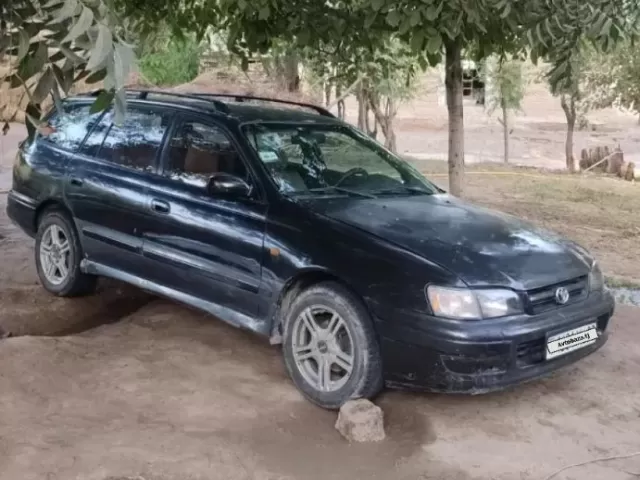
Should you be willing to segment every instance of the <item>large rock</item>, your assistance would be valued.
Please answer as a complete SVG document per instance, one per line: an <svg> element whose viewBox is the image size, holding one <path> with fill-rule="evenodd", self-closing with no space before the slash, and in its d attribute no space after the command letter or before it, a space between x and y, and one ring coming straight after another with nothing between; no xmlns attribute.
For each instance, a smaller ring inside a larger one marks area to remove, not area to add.
<svg viewBox="0 0 640 480"><path fill-rule="evenodd" d="M350 400L341 407L335 427L349 442L374 442L384 440L385 436L383 416L382 409L366 399Z"/></svg>

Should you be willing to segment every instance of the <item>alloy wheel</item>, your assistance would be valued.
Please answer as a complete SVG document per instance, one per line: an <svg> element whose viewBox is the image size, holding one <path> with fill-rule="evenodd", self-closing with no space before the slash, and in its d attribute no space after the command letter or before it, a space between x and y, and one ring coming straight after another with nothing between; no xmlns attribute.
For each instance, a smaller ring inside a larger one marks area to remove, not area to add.
<svg viewBox="0 0 640 480"><path fill-rule="evenodd" d="M315 305L305 309L295 320L293 324L292 349L296 367L306 382L318 391L327 392L337 391L345 385L351 376L354 368L354 343L350 332L344 319L334 310L328 307Z"/></svg>
<svg viewBox="0 0 640 480"><path fill-rule="evenodd" d="M59 285L66 281L69 275L71 262L70 256L71 250L69 239L58 225L52 224L47 228L42 237L39 252L42 272L47 281L54 285Z"/></svg>

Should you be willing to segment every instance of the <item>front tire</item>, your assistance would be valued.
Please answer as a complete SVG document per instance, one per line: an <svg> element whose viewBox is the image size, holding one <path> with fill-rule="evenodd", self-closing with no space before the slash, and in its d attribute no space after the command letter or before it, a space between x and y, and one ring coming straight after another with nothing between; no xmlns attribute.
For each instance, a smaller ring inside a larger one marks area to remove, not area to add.
<svg viewBox="0 0 640 480"><path fill-rule="evenodd" d="M35 257L38 276L43 287L49 292L57 296L66 297L78 296L92 293L95 289L97 282L97 277L85 274L79 269L83 254L76 230L72 222L66 214L60 211L53 210L45 213L39 222L36 240Z"/></svg>
<svg viewBox="0 0 640 480"><path fill-rule="evenodd" d="M283 351L286 368L295 385L310 401L324 408L336 410L349 400L359 398L372 398L381 391L383 385L381 361L379 347L369 314L360 300L339 284L332 282L326 282L311 287L299 294L285 314L285 335Z"/></svg>

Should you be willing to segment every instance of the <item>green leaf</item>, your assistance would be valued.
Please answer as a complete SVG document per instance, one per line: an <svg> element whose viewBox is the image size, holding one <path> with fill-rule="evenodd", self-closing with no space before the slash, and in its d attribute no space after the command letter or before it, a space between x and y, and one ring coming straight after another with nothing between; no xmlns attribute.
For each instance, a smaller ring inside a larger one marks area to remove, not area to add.
<svg viewBox="0 0 640 480"><path fill-rule="evenodd" d="M381 10L385 2L385 0L372 0L371 3L371 7L373 10L373 11L377 12Z"/></svg>
<svg viewBox="0 0 640 480"><path fill-rule="evenodd" d="M364 21L365 28L370 28L373 24L375 21L377 17L377 12L375 11L370 11L365 18L365 23Z"/></svg>
<svg viewBox="0 0 640 480"><path fill-rule="evenodd" d="M105 78L106 74L106 69L103 69L91 74L85 79L85 83L88 84L93 84L97 83L101 81Z"/></svg>
<svg viewBox="0 0 640 480"><path fill-rule="evenodd" d="M546 47L547 45L546 41L542 32L541 23L538 23L536 26L536 32L538 39L539 42Z"/></svg>
<svg viewBox="0 0 640 480"><path fill-rule="evenodd" d="M607 18L601 30L600 31L600 36L608 36L613 22L611 18Z"/></svg>
<svg viewBox="0 0 640 480"><path fill-rule="evenodd" d="M40 42L34 55L25 57L18 67L18 74L24 83L36 74L41 72L45 64L48 60L48 49L45 42Z"/></svg>
<svg viewBox="0 0 640 480"><path fill-rule="evenodd" d="M52 7L57 6L64 3L64 0L51 0L44 4L42 8L47 9Z"/></svg>
<svg viewBox="0 0 640 480"><path fill-rule="evenodd" d="M27 120L26 125L28 132L29 138L33 138L34 135L41 122L41 109L39 105L36 105L30 102L27 106L25 110L25 115Z"/></svg>
<svg viewBox="0 0 640 480"><path fill-rule="evenodd" d="M438 15L438 11L435 6L431 5L429 5L426 10L423 14L427 20L432 21L436 19Z"/></svg>
<svg viewBox="0 0 640 480"><path fill-rule="evenodd" d="M398 27L394 27L398 29L397 30L398 35L403 36L409 32L412 28L410 24L410 17L404 17L404 20L400 23Z"/></svg>
<svg viewBox="0 0 640 480"><path fill-rule="evenodd" d="M101 23L98 28L98 35L86 68L91 71L97 70L113 52L113 41L112 34L108 27Z"/></svg>
<svg viewBox="0 0 640 480"><path fill-rule="evenodd" d="M511 12L511 5L510 3L506 3L505 7L501 14L500 13L500 18L504 19L508 17Z"/></svg>
<svg viewBox="0 0 640 480"><path fill-rule="evenodd" d="M551 24L549 18L546 18L544 24L545 22L545 27L551 39L555 42L556 38L552 30Z"/></svg>
<svg viewBox="0 0 640 480"><path fill-rule="evenodd" d="M29 50L30 43L30 39L28 33L23 29L19 29L19 46L17 56L17 61L21 61L27 54Z"/></svg>
<svg viewBox="0 0 640 480"><path fill-rule="evenodd" d="M414 52L420 52L423 50L424 46L424 33L418 29L411 38L411 47Z"/></svg>
<svg viewBox="0 0 640 480"><path fill-rule="evenodd" d="M436 35L430 35L427 41L427 51L432 54L439 52L442 46L442 39L440 35L438 34L434 34Z"/></svg>
<svg viewBox="0 0 640 480"><path fill-rule="evenodd" d="M311 34L311 33L308 29L304 29L299 33L298 38L298 40L300 44L305 45L309 42Z"/></svg>
<svg viewBox="0 0 640 480"><path fill-rule="evenodd" d="M411 14L410 19L410 25L413 27L417 26L421 21L421 16L420 11L416 10Z"/></svg>
<svg viewBox="0 0 640 480"><path fill-rule="evenodd" d="M258 17L259 17L260 20L266 20L269 18L270 14L270 9L268 5L266 5L261 8L260 8Z"/></svg>
<svg viewBox="0 0 640 480"><path fill-rule="evenodd" d="M531 60L534 65L538 65L537 64L539 58L539 55L537 49L533 48L531 50L530 56L531 54Z"/></svg>
<svg viewBox="0 0 640 480"><path fill-rule="evenodd" d="M73 15L74 15L76 9L78 5L78 0L65 0L65 1L61 9L59 10L51 23L57 23Z"/></svg>
<svg viewBox="0 0 640 480"><path fill-rule="evenodd" d="M392 27L397 27L400 23L400 15L398 11L396 10L391 10L387 15L386 20L387 24Z"/></svg>
<svg viewBox="0 0 640 480"><path fill-rule="evenodd" d="M115 94L115 90L102 90L96 99L91 106L90 113L95 113L100 112L104 110L110 106L114 98Z"/></svg>
<svg viewBox="0 0 640 480"><path fill-rule="evenodd" d="M80 65L85 63L85 60L74 52L74 51L67 47L60 45L59 48L60 50L67 59L75 65Z"/></svg>
<svg viewBox="0 0 640 480"><path fill-rule="evenodd" d="M114 110L114 124L118 126L122 126L124 122L126 111L126 91L122 88L117 91L115 95Z"/></svg>
<svg viewBox="0 0 640 480"><path fill-rule="evenodd" d="M78 37L86 32L90 28L93 23L94 17L92 10L88 7L82 6L82 13L73 27L62 41L61 43L66 43L74 40Z"/></svg>
<svg viewBox="0 0 640 480"><path fill-rule="evenodd" d="M114 71L115 81L118 89L123 88L133 65L134 57L132 49L125 45L119 43L115 45L114 60Z"/></svg>
<svg viewBox="0 0 640 480"><path fill-rule="evenodd" d="M70 84L67 84L65 73L55 64L51 66L55 78L57 83L60 88L66 95L69 91L70 87Z"/></svg>
<svg viewBox="0 0 640 480"><path fill-rule="evenodd" d="M531 29L530 29L526 31L526 35L529 46L533 48L534 46L535 48L536 43L534 40L533 34Z"/></svg>
<svg viewBox="0 0 640 480"><path fill-rule="evenodd" d="M47 68L44 73L40 77L32 95L33 102L40 103L46 98L53 87L55 82L55 78L53 72L51 68Z"/></svg>

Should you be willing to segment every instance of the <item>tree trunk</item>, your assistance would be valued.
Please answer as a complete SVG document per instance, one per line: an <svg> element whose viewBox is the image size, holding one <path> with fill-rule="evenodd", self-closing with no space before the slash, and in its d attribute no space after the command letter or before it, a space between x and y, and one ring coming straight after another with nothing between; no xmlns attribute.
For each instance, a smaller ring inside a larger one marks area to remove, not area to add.
<svg viewBox="0 0 640 480"><path fill-rule="evenodd" d="M285 58L285 73L286 77L287 89L290 92L298 92L300 89L299 62L297 52L289 52Z"/></svg>
<svg viewBox="0 0 640 480"><path fill-rule="evenodd" d="M366 91L365 86L361 83L358 88L357 98L358 106L358 113L357 126L361 131L366 131L366 124L367 106L366 108L367 100L367 96L368 92Z"/></svg>
<svg viewBox="0 0 640 480"><path fill-rule="evenodd" d="M565 156L566 166L570 173L575 173L576 170L575 165L575 160L573 156L573 140L575 127L576 117L575 99L572 95L561 95L561 104L567 120L567 132L565 146Z"/></svg>
<svg viewBox="0 0 640 480"><path fill-rule="evenodd" d="M325 100L325 106L327 106L328 107L331 103L332 83L330 81L326 81L325 86L324 84Z"/></svg>
<svg viewBox="0 0 640 480"><path fill-rule="evenodd" d="M501 99L501 104L503 120L502 119L503 127L504 154L504 162L507 163L509 162L509 118L508 111L505 100Z"/></svg>
<svg viewBox="0 0 640 480"><path fill-rule="evenodd" d="M459 196L463 195L464 173L464 128L463 105L463 75L461 53L461 44L457 41L447 41L445 45L446 54L445 73L445 81L449 124L448 163L449 179L449 190L452 195Z"/></svg>
<svg viewBox="0 0 640 480"><path fill-rule="evenodd" d="M365 118L366 128L367 133L371 138L377 139L377 134L378 122L375 116L375 112L372 119L370 114L371 110L371 106L369 101L365 98L366 114ZM373 119L373 128L370 126Z"/></svg>
<svg viewBox="0 0 640 480"><path fill-rule="evenodd" d="M383 111L380 105L380 97L369 92L367 92L367 97L371 110L374 114L376 121L380 126L385 139L384 146L393 152L397 152L397 145L396 136L393 127L393 121L397 113L397 107L394 101L387 99L386 101L385 110Z"/></svg>
<svg viewBox="0 0 640 480"><path fill-rule="evenodd" d="M345 107L344 100L339 100L337 102L338 115L339 119L344 120L345 118ZM341 99L342 95L342 89L340 85L336 83L335 90L336 98Z"/></svg>

